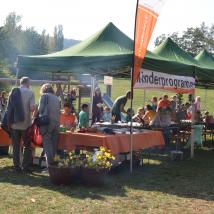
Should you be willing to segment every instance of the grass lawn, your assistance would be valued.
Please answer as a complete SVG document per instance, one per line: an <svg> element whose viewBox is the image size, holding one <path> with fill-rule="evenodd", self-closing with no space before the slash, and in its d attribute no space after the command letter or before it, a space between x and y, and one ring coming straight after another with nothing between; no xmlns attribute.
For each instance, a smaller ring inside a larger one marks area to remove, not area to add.
<svg viewBox="0 0 214 214"><path fill-rule="evenodd" d="M174 213L178 214L183 213L190 214L188 213L214 214L214 166L213 162L214 158L214 148L205 148L196 151L195 160L189 160L189 152L183 161L177 162L173 162L166 156L152 156L149 165L146 160L144 166L134 170L134 174L130 176L128 168L121 171L114 175L108 176L105 187L95 188L88 188L81 186L53 186L50 182L48 176L37 171L32 175L24 175L14 174L11 169L12 165L12 158L4 157L0 157L0 214L10 213L23 214L27 213L31 214L48 213L91 213L95 214L106 213L165 213ZM130 81L115 79L113 83L112 99L124 94L130 87ZM214 114L214 95L212 90L207 90L207 108L210 113ZM143 96L143 90L136 90L134 98L134 106L135 112L138 107L142 106ZM161 91L146 91L146 102L148 102L153 95L160 96L167 92ZM205 90L197 89L196 94L202 97L202 110L205 106ZM37 100L39 96L38 87L35 88ZM104 93L104 85L100 84ZM129 108L129 103L125 106Z"/></svg>
<svg viewBox="0 0 214 214"><path fill-rule="evenodd" d="M214 149L210 148L205 148L196 151L195 159L190 161L188 153L183 161L173 162L167 156L156 155L152 156L149 165L146 158L145 163L142 167L135 169L133 175L130 175L128 168L122 170L116 174L112 175L107 178L105 186L97 188L88 188L81 186L54 186L50 183L47 175L38 172L31 175L23 175L15 174L11 171L12 161L9 157L0 157L0 213L14 213L18 214L33 213L94 213L167 213L208 213L214 213L214 166L213 162L214 158Z"/></svg>

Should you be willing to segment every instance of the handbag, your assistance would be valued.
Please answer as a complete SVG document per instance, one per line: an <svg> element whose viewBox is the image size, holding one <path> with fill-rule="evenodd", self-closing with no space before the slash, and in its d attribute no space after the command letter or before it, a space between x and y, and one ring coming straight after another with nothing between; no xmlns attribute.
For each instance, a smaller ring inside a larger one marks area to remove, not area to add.
<svg viewBox="0 0 214 214"><path fill-rule="evenodd" d="M49 125L50 121L48 114L48 95L49 94L45 95L45 111L44 109L43 114L38 116L35 120L36 124L40 127L42 126L46 126Z"/></svg>
<svg viewBox="0 0 214 214"><path fill-rule="evenodd" d="M32 125L27 129L27 135L31 143L32 143L36 146L38 147L42 147L43 146L42 141L42 137L39 131L39 128L35 121L34 121Z"/></svg>
<svg viewBox="0 0 214 214"><path fill-rule="evenodd" d="M6 111L2 120L1 127L8 135L10 139L11 137L11 132L10 128L8 124L8 116L7 111Z"/></svg>

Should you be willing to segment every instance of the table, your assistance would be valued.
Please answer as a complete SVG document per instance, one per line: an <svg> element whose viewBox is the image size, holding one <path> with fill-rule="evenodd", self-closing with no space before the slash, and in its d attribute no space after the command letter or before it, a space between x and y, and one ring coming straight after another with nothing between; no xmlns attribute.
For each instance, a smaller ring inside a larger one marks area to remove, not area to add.
<svg viewBox="0 0 214 214"><path fill-rule="evenodd" d="M62 149L70 151L74 149L79 146L94 147L98 147L103 146L108 149L115 155L121 153L126 153L130 151L130 134L125 134L107 135L95 133L61 133L60 136L59 145L59 149ZM133 151L136 151L147 148L155 147L160 146L158 147L163 147L165 146L164 139L161 131L155 131L145 130L144 132L140 133L133 134Z"/></svg>
<svg viewBox="0 0 214 214"><path fill-rule="evenodd" d="M11 140L8 135L4 130L3 131L1 127L0 130L0 146L7 146L12 144Z"/></svg>
<svg viewBox="0 0 214 214"><path fill-rule="evenodd" d="M60 133L59 143L58 147L63 150L67 150L69 151L73 150L79 146L92 147L98 147L103 146L108 149L114 154L125 153L130 151L130 134L123 134L109 135L94 133L78 133L66 132L64 133ZM145 130L140 133L133 134L133 151L141 150L142 149L160 146L161 147L165 147L164 139L161 131L157 131ZM11 145L11 141L6 132L0 129L0 146Z"/></svg>

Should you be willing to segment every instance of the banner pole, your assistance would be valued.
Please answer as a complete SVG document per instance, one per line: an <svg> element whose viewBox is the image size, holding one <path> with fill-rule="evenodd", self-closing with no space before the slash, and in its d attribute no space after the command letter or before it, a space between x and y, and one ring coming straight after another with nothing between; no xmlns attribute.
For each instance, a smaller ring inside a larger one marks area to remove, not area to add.
<svg viewBox="0 0 214 214"><path fill-rule="evenodd" d="M135 42L136 30L137 14L139 0L137 0L136 4L135 21L134 30L134 34L133 51L132 59L131 72L131 112L133 112L133 105L134 89L133 91L134 83L134 63L135 55L134 57L135 51ZM132 137L133 131L133 123L132 118L131 116L130 133L130 172L132 175L133 169L133 135Z"/></svg>

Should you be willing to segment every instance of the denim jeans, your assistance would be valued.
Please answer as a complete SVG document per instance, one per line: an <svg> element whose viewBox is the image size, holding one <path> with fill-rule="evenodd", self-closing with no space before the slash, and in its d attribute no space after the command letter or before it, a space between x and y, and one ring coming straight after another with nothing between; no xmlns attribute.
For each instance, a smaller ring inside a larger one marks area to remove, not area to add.
<svg viewBox="0 0 214 214"><path fill-rule="evenodd" d="M47 157L48 164L51 164L53 161L55 154L56 156L58 144L59 132L59 124L58 122L50 121L50 124L48 126L44 126L40 127L40 132L42 136L43 142L43 146L45 153Z"/></svg>

